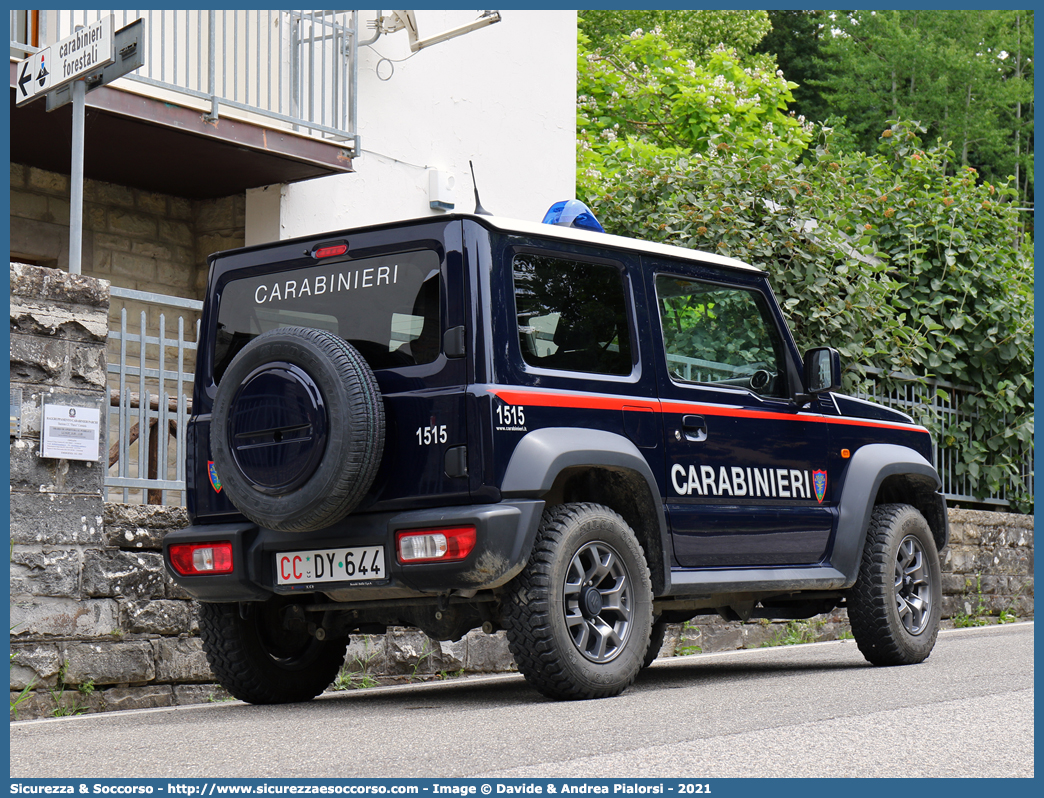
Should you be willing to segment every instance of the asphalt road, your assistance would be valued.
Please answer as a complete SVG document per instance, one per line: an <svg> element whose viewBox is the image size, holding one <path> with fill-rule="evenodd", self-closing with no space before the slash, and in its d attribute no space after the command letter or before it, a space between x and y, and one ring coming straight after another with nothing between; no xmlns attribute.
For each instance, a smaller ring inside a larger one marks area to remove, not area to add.
<svg viewBox="0 0 1044 798"><path fill-rule="evenodd" d="M877 668L867 665L852 641L700 655L658 661L621 697L597 701L557 702L546 700L514 675L329 694L309 704L256 708L239 702L159 710L144 710L11 724L11 777L122 777L209 778L226 777L688 777L1033 777L1033 623L943 632L931 657L919 667Z"/></svg>

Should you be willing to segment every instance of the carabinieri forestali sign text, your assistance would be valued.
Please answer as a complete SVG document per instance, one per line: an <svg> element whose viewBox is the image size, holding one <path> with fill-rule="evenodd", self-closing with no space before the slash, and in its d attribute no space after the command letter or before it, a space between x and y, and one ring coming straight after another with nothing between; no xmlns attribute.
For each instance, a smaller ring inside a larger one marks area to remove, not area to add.
<svg viewBox="0 0 1044 798"><path fill-rule="evenodd" d="M99 65L102 59L102 53L101 44L106 40L104 23L100 22L74 34L70 39L64 41L58 49L58 57L62 70L59 80L63 82L76 76L81 73ZM106 61L111 60L111 53L105 52ZM111 16L109 20L111 30ZM111 43L111 34L108 39Z"/></svg>

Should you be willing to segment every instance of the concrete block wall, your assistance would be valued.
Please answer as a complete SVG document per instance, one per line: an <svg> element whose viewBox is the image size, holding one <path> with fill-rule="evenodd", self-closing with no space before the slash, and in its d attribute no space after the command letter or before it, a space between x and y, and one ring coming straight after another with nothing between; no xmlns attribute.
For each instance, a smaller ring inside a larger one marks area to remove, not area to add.
<svg viewBox="0 0 1044 798"><path fill-rule="evenodd" d="M193 299L204 299L208 271L206 257L213 252L242 246L245 240L245 194L207 200L193 200L87 179L84 185L82 274L108 281L112 286ZM69 176L15 163L10 165L11 258L68 272ZM145 310L150 331L157 329L159 309L155 305L121 300L111 302L110 325L118 329L121 308L126 308L129 331L139 330L141 312ZM176 334L176 315L185 316L187 337L193 341L198 312L166 310L168 336ZM119 348L113 342L109 355L114 363ZM127 356L137 357L137 347L131 344Z"/></svg>
<svg viewBox="0 0 1044 798"><path fill-rule="evenodd" d="M83 274L108 281L112 286L200 300L205 296L208 254L241 246L245 239L245 194L206 200L194 200L85 179L82 266ZM10 164L11 260L22 258L36 265L68 271L69 176L20 164ZM121 308L126 308L129 331L138 331L141 313L144 309L150 330L156 330L159 310L153 305L121 300L111 303L110 325L118 329ZM166 310L168 336L176 333L176 314L185 316L187 337L193 341L198 312ZM113 342L109 358L114 361L119 350ZM131 344L127 356L137 357L137 347Z"/></svg>
<svg viewBox="0 0 1044 798"><path fill-rule="evenodd" d="M206 258L210 253L243 245L245 233L245 194L206 200L193 200L87 179L84 185L84 209L82 273L109 281L113 286L198 299L204 298L207 273ZM10 165L11 229L11 260L24 259L38 265L68 271L69 176L15 163Z"/></svg>

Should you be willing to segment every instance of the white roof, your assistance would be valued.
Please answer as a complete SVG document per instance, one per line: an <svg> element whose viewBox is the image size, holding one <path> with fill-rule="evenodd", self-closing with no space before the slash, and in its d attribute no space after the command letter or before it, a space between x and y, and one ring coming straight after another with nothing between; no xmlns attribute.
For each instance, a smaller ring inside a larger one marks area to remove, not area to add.
<svg viewBox="0 0 1044 798"><path fill-rule="evenodd" d="M464 214L504 232L514 232L545 237L550 237L598 246L609 246L645 254L684 259L712 265L757 272L762 270L736 259L708 252L676 246L550 224L538 223L495 216L476 216L472 214Z"/></svg>

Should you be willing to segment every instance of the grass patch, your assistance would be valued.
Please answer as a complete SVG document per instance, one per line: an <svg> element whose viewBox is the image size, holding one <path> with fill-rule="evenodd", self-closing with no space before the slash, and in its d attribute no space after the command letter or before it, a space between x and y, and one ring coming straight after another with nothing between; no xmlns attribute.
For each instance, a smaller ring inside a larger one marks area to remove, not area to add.
<svg viewBox="0 0 1044 798"><path fill-rule="evenodd" d="M379 682L373 675L368 672L370 667L377 655L376 649L371 651L369 638L364 637L364 651L362 655L353 657L350 662L346 661L338 673L330 689L337 691L343 691L355 689L363 689L378 686Z"/></svg>
<svg viewBox="0 0 1044 798"><path fill-rule="evenodd" d="M694 644L687 644L683 645L678 645L675 649L675 656L684 656L703 652L702 646ZM683 622L682 629L682 635L684 636L685 632L699 632L698 626L691 620Z"/></svg>
<svg viewBox="0 0 1044 798"><path fill-rule="evenodd" d="M974 603L969 605L970 611L959 611L952 616L951 620L955 628L967 628L983 626L989 624L987 605L981 588L981 575L977 574L975 578L975 590L972 598ZM972 587L970 579L965 579L965 596Z"/></svg>
<svg viewBox="0 0 1044 798"><path fill-rule="evenodd" d="M812 618L812 619L790 621L771 639L763 643L761 647L768 647L805 644L819 641L822 628L825 624L825 619Z"/></svg>
<svg viewBox="0 0 1044 798"><path fill-rule="evenodd" d="M17 719L19 707L31 698L32 692L36 684L36 679L34 676L15 698L10 699L10 711L13 717ZM13 665L17 655L13 650L10 654L10 664ZM11 631L15 628L11 626Z"/></svg>
<svg viewBox="0 0 1044 798"><path fill-rule="evenodd" d="M88 708L86 703L81 704L75 696L77 695L87 698L95 691L93 680L89 680L77 687L71 700L64 699L70 686L66 684L65 679L69 664L68 660L64 660L59 669L56 686L48 691L55 705L50 714L54 717L62 717L78 715L86 712Z"/></svg>
<svg viewBox="0 0 1044 798"><path fill-rule="evenodd" d="M34 677L20 692L16 697L10 699L10 711L12 716L17 720L19 707L31 698L33 689L37 683ZM11 660L13 661L16 655L12 653Z"/></svg>

